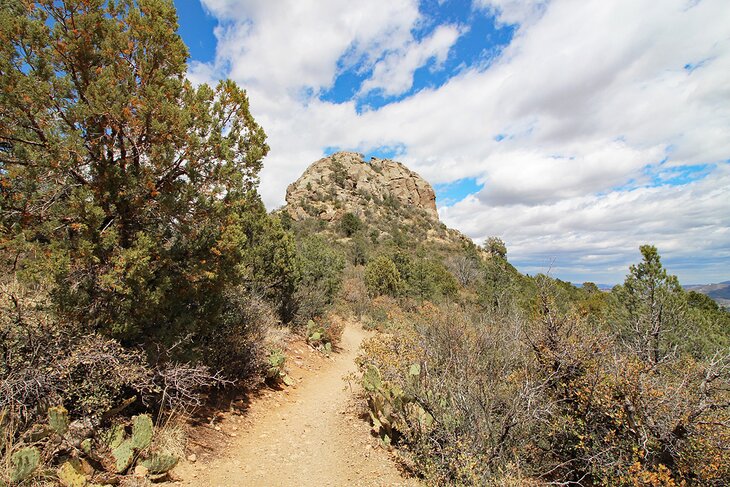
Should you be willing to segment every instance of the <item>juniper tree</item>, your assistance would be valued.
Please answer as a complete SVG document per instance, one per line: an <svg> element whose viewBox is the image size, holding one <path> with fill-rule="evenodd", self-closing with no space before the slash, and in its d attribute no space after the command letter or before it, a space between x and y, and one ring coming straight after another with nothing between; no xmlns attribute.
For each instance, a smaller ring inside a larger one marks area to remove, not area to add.
<svg viewBox="0 0 730 487"><path fill-rule="evenodd" d="M171 0L2 0L0 11L0 211L2 254L6 268L31 282L50 281L57 312L72 321L133 343L151 336L164 336L170 340L216 322L215 316L226 308L226 290L240 286L270 295L291 293L293 245L278 222L270 222L256 192L262 161L268 150L265 133L252 117L246 92L231 81L195 87L186 78L187 49L177 33L177 16Z"/></svg>

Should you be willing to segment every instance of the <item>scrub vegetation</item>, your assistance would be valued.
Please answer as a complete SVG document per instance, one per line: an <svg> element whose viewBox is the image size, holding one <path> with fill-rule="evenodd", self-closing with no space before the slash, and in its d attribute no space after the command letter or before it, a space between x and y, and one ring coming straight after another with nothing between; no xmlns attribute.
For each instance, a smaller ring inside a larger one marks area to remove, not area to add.
<svg viewBox="0 0 730 487"><path fill-rule="evenodd" d="M268 214L258 193L258 175L268 151L265 133L252 117L246 92L231 81L193 86L186 78L187 49L177 34L177 17L171 0L0 0L0 485L106 485L129 481L131 473L150 481L164 480L185 453L178 423L226 389L244 392L266 384L287 387L295 381L286 373L286 354L271 337L273 330L288 328L325 356L336 352L346 322L359 321L376 332L364 345L357 360L368 418L385 448L393 448L410 471L432 485L727 485L730 481L730 314L704 295L685 291L663 266L656 247L641 246L641 259L627 270L625 282L606 293L590 282L578 287L547 275L523 276L509 263L507 245L494 236L481 247L439 223L432 199L426 209L407 204L409 185L380 201L361 196L367 207L341 209L339 201L323 221L309 201ZM331 188L315 188L324 200L356 188L345 165L332 169Z"/></svg>

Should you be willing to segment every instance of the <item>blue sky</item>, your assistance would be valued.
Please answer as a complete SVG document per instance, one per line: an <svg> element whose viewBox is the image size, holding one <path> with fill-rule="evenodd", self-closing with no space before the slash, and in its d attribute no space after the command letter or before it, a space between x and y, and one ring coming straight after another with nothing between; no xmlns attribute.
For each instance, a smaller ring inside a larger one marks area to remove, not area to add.
<svg viewBox="0 0 730 487"><path fill-rule="evenodd" d="M338 150L355 150L368 155L396 158L433 183L442 220L478 241L495 234L507 241L510 260L526 273L550 270L555 276L572 281L619 282L638 257L639 244L653 243L682 282L706 282L730 279L730 137L730 12L722 0L613 1L525 0L373 0L359 3L336 0L175 0L180 15L180 32L191 51L189 78L195 82L212 82L229 76L248 90L253 113L268 133L271 150L262 173L261 193L269 209L282 205L285 189L312 161Z"/></svg>

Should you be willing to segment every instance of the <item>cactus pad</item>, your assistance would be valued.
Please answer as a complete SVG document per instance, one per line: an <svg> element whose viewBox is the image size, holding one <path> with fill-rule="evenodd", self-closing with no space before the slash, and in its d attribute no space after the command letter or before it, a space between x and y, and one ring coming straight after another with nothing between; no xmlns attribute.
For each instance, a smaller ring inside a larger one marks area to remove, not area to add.
<svg viewBox="0 0 730 487"><path fill-rule="evenodd" d="M123 427L119 424L115 424L109 429L104 431L100 436L101 442L113 450L121 445L125 438L125 432Z"/></svg>
<svg viewBox="0 0 730 487"><path fill-rule="evenodd" d="M132 429L132 445L137 451L142 450L150 446L153 434L153 424L149 415L144 414L144 415L135 416Z"/></svg>
<svg viewBox="0 0 730 487"><path fill-rule="evenodd" d="M11 457L12 468L11 473L11 481L15 483L26 479L30 477L38 466L40 461L40 453L35 447L26 447L18 450Z"/></svg>
<svg viewBox="0 0 730 487"><path fill-rule="evenodd" d="M50 428L59 436L63 436L68 431L69 425L69 420L68 411L62 406L48 408L48 419Z"/></svg>
<svg viewBox="0 0 730 487"><path fill-rule="evenodd" d="M147 468L150 474L161 474L167 472L176 466L179 460L177 456L165 453L159 453L153 455L149 458L140 464Z"/></svg>
<svg viewBox="0 0 730 487"><path fill-rule="evenodd" d="M115 460L116 473L122 473L130 467L134 458L134 448L132 440L130 439L124 441L117 447L112 450L112 455Z"/></svg>
<svg viewBox="0 0 730 487"><path fill-rule="evenodd" d="M83 487L87 485L87 478L80 462L76 459L71 459L63 464L59 469L57 473L58 479L61 485L65 487Z"/></svg>

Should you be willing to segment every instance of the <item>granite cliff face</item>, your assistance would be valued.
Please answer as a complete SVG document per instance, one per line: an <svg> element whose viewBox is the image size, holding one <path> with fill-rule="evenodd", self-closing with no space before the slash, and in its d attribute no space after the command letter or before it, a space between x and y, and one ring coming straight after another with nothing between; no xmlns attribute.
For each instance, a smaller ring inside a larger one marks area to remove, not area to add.
<svg viewBox="0 0 730 487"><path fill-rule="evenodd" d="M315 162L306 169L302 176L288 187L286 197L287 205L282 209L296 222L314 219L325 223L337 223L347 212L356 215L369 228L386 235L393 235L398 232L410 235L421 241L425 240L450 244L462 243L469 239L456 231L448 228L439 221L434 190L428 182L402 164L393 160L373 158L366 162L362 154L350 152L339 152Z"/></svg>
<svg viewBox="0 0 730 487"><path fill-rule="evenodd" d="M435 201L435 193L431 185L417 174L398 162L386 159L372 159L368 162L364 161L362 154L347 152L339 152L314 163L304 172L300 178L288 187L286 196L287 210L294 220L299 220L313 216L317 216L326 221L338 220L344 213L351 212L360 216L368 209L377 213L384 209L395 206L404 207L423 212L426 217L439 221Z"/></svg>

